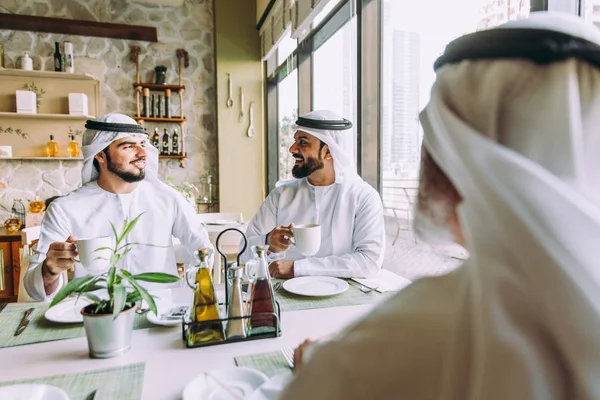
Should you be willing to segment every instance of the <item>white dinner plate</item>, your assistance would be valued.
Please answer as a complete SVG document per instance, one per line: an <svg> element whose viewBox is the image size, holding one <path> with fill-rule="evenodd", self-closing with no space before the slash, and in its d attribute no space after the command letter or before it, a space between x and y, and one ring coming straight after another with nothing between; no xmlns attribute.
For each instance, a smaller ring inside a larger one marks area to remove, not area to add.
<svg viewBox="0 0 600 400"><path fill-rule="evenodd" d="M192 380L185 388L183 394L183 400L235 400L236 398L244 398L250 395L253 391L264 383L268 381L268 377L264 374L256 370L244 367L232 367L207 372L201 374Z"/></svg>
<svg viewBox="0 0 600 400"><path fill-rule="evenodd" d="M283 282L282 287L288 292L299 295L317 297L335 295L346 291L349 286L347 282L337 278L325 276L308 276L304 277L293 278Z"/></svg>
<svg viewBox="0 0 600 400"><path fill-rule="evenodd" d="M212 221L209 221L201 222L205 225L241 225L242 223L237 221L231 220L216 220Z"/></svg>
<svg viewBox="0 0 600 400"><path fill-rule="evenodd" d="M151 311L147 312L147 320L152 323L157 325L168 326L182 326L182 318L167 318L171 311L178 309L181 307L187 307L187 313L189 313L189 308L190 304L186 303L180 303L176 304L170 303L162 303L156 302L157 306L158 316Z"/></svg>
<svg viewBox="0 0 600 400"><path fill-rule="evenodd" d="M55 306L47 310L44 315L47 320L60 323L83 323L83 317L80 312L82 308L92 303L87 299L83 297L78 298L67 298Z"/></svg>
<svg viewBox="0 0 600 400"><path fill-rule="evenodd" d="M55 386L40 384L19 384L0 387L0 399L5 400L69 400L68 395L61 389Z"/></svg>

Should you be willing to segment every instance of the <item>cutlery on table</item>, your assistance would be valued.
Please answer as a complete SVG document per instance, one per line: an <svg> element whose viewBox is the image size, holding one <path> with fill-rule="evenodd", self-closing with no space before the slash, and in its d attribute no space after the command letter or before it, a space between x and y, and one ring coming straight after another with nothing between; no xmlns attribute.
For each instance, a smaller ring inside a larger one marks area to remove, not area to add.
<svg viewBox="0 0 600 400"><path fill-rule="evenodd" d="M86 400L94 400L97 390L97 389L93 390L85 399Z"/></svg>
<svg viewBox="0 0 600 400"><path fill-rule="evenodd" d="M281 352L288 365L291 369L294 369L294 350L291 348L285 348L281 350Z"/></svg>
<svg viewBox="0 0 600 400"><path fill-rule="evenodd" d="M2 303L4 304L0 304L0 312L2 312L7 305L7 303Z"/></svg>
<svg viewBox="0 0 600 400"><path fill-rule="evenodd" d="M17 336L21 334L25 329L28 325L30 321L28 318L35 309L31 308L26 311L25 311L24 315L15 332L14 336Z"/></svg>

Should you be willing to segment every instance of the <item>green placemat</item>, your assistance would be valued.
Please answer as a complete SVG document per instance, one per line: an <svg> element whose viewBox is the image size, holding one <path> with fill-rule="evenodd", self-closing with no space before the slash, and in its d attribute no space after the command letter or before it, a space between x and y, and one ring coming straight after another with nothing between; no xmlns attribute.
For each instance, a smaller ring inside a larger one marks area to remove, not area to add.
<svg viewBox="0 0 600 400"><path fill-rule="evenodd" d="M29 383L53 385L62 389L68 394L70 400L85 400L90 393L97 390L94 400L110 400L123 399L132 400L141 399L144 370L144 363L138 363L115 368L97 370L71 374L56 375L48 377L6 382L0 382L0 386Z"/></svg>
<svg viewBox="0 0 600 400"><path fill-rule="evenodd" d="M269 377L285 372L291 371L291 369L280 351L270 352L234 357L237 366L253 368L265 373Z"/></svg>
<svg viewBox="0 0 600 400"><path fill-rule="evenodd" d="M10 303L0 314L0 348L51 341L75 338L85 336L85 330L82 323L70 324L64 324L52 322L45 319L44 314L49 307L49 303ZM30 322L26 329L18 336L13 336L25 312L28 308L34 308L33 313L29 316ZM155 326L146 320L146 315L135 314L134 329L143 329Z"/></svg>
<svg viewBox="0 0 600 400"><path fill-rule="evenodd" d="M302 296L290 293L282 288L277 291L275 296L281 308L281 311L290 311L332 307L371 304L383 298L388 297L395 292L380 293L375 290L365 293L360 290L358 284L350 280L346 280L349 284L349 289L338 295L323 297L312 297ZM284 282L283 280L274 279L273 284L279 281Z"/></svg>

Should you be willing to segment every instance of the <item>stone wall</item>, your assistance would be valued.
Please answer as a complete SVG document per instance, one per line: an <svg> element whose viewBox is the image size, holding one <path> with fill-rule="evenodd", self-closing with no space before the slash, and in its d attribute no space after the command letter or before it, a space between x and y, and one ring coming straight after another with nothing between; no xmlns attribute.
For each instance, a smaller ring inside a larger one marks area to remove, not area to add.
<svg viewBox="0 0 600 400"><path fill-rule="evenodd" d="M209 171L218 183L215 97L213 0L190 0L163 2L173 4L184 3L174 7L141 0L0 0L0 12L17 14L149 26L157 27L159 41L155 43L66 35L4 30L0 30L0 42L5 48L5 68L18 68L22 54L27 51L33 60L34 70L53 70L54 42L72 41L74 48L75 72L92 74L101 82L102 112L119 112L134 116L135 112L135 95L132 84L135 80L135 65L129 59L129 46L136 45L141 48L140 67L142 82L153 82L155 65L167 65L167 83L177 83L177 66L176 49L183 48L189 52L189 67L183 70L183 83L186 87L184 98L184 113L188 120L185 133L185 146L188 157L185 161L185 168L180 168L178 160L160 160L160 179L172 177L175 183L190 182L199 187L202 179ZM81 161L52 161L0 160L0 180L7 188L0 188L0 223L8 217L14 198L22 198L25 205L36 196L42 200L55 195L64 195L79 186ZM151 133L156 125L160 130L171 127L165 124L146 124ZM172 103L178 106L177 95ZM173 116L180 112L174 107Z"/></svg>

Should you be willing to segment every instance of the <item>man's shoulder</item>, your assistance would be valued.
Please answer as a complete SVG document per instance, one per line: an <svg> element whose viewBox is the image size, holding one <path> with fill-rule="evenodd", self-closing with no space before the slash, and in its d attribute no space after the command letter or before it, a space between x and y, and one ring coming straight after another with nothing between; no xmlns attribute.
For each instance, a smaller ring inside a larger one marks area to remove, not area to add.
<svg viewBox="0 0 600 400"><path fill-rule="evenodd" d="M375 200L380 200L380 196L378 192L368 183L358 176L357 178L345 183L348 192L354 193L358 199L362 199L366 201Z"/></svg>

